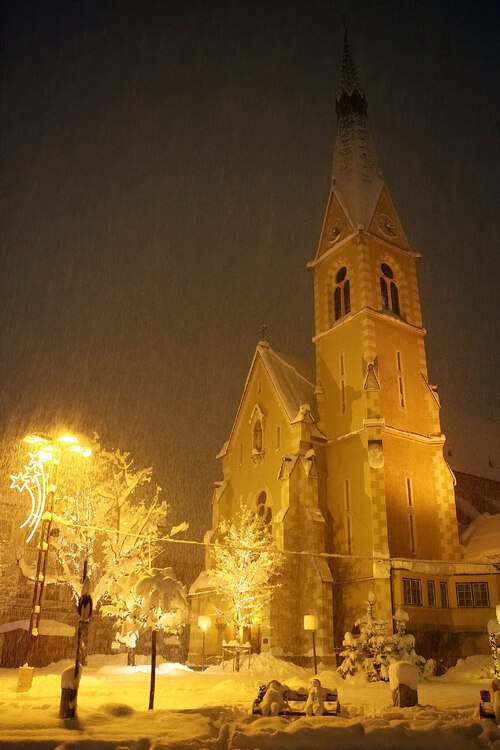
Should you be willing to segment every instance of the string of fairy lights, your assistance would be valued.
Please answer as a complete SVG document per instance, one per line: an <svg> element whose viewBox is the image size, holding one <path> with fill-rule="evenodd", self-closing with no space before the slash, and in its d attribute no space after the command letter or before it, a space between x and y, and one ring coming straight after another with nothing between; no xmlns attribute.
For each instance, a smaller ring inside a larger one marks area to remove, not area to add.
<svg viewBox="0 0 500 750"><path fill-rule="evenodd" d="M324 552L316 552L305 550L293 550L284 549L280 550L284 555L295 556L308 556L329 559L369 561L383 563L416 563L439 565L461 566L472 571L476 568L488 568L492 572L500 573L495 567L493 563L483 562L471 562L451 561L432 559L419 559L399 557L395 558L381 556L348 554ZM218 542L211 542L194 540L178 539L168 536L155 536L144 534L138 534L128 531L97 526L79 524L52 513L54 523L90 531L98 532L110 535L124 535L148 541L149 549L151 549L151 543L164 543L207 548L214 546ZM233 549L247 549L242 545L230 544Z"/></svg>
<svg viewBox="0 0 500 750"><path fill-rule="evenodd" d="M60 436L55 443L37 435L29 435L23 440L32 448L28 454L28 461L18 475L11 475L11 489L17 489L20 493L27 492L30 498L31 508L20 528L28 527L29 533L26 539L26 544L32 540L40 524L44 520L59 526L70 527L81 531L87 547L92 533L100 533L113 537L123 535L146 541L149 566L152 567L151 547L163 543L208 548L217 542L177 539L170 535L163 536L135 533L131 531L116 528L112 529L87 523L79 523L74 518L61 516L46 509L48 494L56 492L57 470L60 460L62 447L67 447L70 451L81 454L87 459L92 453L90 448L80 446L77 438L69 435ZM493 563L427 559L419 559L399 557L394 558L377 555L363 555L348 553L281 549L281 553L286 556L322 558L326 560L370 562L388 566L405 566L426 565L439 566L443 572L457 572L480 573L486 571L498 574L499 570ZM44 463L50 463L55 466L55 480L50 484L50 471L45 468ZM229 545L234 549L246 549L244 545L238 546L233 543ZM76 557L78 553L78 545L68 540L68 544L73 544Z"/></svg>

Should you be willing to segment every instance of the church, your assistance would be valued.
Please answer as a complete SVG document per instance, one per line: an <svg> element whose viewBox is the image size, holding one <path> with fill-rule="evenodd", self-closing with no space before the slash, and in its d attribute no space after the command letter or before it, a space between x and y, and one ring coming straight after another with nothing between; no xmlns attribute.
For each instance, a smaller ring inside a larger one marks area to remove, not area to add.
<svg viewBox="0 0 500 750"><path fill-rule="evenodd" d="M315 616L317 649L324 662L334 662L345 635L364 611L369 592L376 594L376 616L392 623L393 611L402 606L409 615L408 631L416 636L416 649L426 657L438 654L453 657L488 651L486 625L500 599L497 571L493 566L464 559L459 537L454 490L455 478L443 455L445 437L441 432L439 394L428 378L417 269L421 256L412 249L381 172L367 120L367 99L359 84L354 63L345 38L339 90L336 99L337 131L333 157L332 182L316 255L308 264L314 283L315 328L312 340L315 350L315 376L304 372L293 360L274 350L264 336L257 345L229 437L218 456L223 471L212 498L212 529L206 533L206 568L210 567L210 542L216 538L219 522L236 514L240 498L268 524L279 547L287 553L280 586L249 635L253 648L301 660L311 652L310 633L304 630L304 616ZM190 650L192 660L200 650L201 635L196 625L200 613L214 617L216 594L203 571L191 588L192 616ZM206 636L207 653L220 653L222 640L234 637L224 623L215 623Z"/></svg>

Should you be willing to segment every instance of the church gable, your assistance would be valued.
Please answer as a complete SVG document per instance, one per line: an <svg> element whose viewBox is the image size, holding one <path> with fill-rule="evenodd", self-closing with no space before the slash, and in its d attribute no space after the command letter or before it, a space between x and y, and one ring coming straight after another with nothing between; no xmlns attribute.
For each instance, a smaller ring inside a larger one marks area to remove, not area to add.
<svg viewBox="0 0 500 750"><path fill-rule="evenodd" d="M334 192L331 191L321 233L316 258L317 259L324 255L334 248L340 241L351 235L354 231L354 227L347 214Z"/></svg>
<svg viewBox="0 0 500 750"><path fill-rule="evenodd" d="M410 251L409 244L393 203L385 185L381 193L372 218L368 231L371 234L401 249Z"/></svg>
<svg viewBox="0 0 500 750"><path fill-rule="evenodd" d="M271 349L267 341L262 341L258 343L229 439L218 454L227 469L231 471L244 465L249 458L254 465L263 462L266 454L276 455L289 444L292 423L297 420L311 419L310 429L318 439L325 438L317 429L317 413L314 383L301 374L295 364Z"/></svg>
<svg viewBox="0 0 500 750"><path fill-rule="evenodd" d="M265 455L270 449L275 450L278 439L278 426L281 440L281 433L283 429L289 422L288 416L259 353L259 343L247 380L228 444L228 452L235 456L237 466L241 465L250 458L254 463L262 461Z"/></svg>

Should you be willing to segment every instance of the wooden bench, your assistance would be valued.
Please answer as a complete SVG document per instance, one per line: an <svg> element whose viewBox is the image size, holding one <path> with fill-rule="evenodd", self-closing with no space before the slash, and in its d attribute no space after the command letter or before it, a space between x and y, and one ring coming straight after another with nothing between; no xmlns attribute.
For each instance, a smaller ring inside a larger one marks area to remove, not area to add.
<svg viewBox="0 0 500 750"><path fill-rule="evenodd" d="M278 715L283 716L302 716L306 715L305 706L308 696L308 691L304 689L295 690L287 689L283 693L284 704ZM324 700L325 707L322 716L335 716L340 715L340 704L338 698L338 691L335 689L326 693ZM258 696L254 701L252 707L252 714L257 715L262 715L262 702L267 690L267 685L260 685Z"/></svg>

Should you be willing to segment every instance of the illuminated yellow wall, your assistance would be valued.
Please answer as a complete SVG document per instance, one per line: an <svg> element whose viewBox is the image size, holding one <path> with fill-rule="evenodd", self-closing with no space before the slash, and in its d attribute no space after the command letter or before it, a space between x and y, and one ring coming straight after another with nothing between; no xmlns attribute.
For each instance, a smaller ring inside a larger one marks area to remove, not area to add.
<svg viewBox="0 0 500 750"><path fill-rule="evenodd" d="M240 495L250 507L255 508L260 492L265 491L274 517L281 506L281 485L278 478L282 455L291 451L291 439L289 421L283 408L277 399L276 393L260 360L258 358L230 441L227 453L223 458L223 476L231 478L231 489L233 500L232 513L236 511ZM264 454L263 458L252 456L252 413L258 403L264 412L263 422L264 428L263 442ZM280 427L280 444L277 443L277 427Z"/></svg>
<svg viewBox="0 0 500 750"><path fill-rule="evenodd" d="M330 439L325 450L327 471L326 486L327 503L333 518L333 545L335 552L344 553L349 549L347 522L349 517L352 555L363 557L406 557L412 559L459 559L459 551L452 476L444 460L438 397L428 380L416 265L418 257L409 251L407 241L385 188L368 231L354 231L334 194L330 200L324 227L339 214L348 228L336 243L327 242L323 233L313 270L314 274L317 381L321 387L318 399L322 428ZM335 562L338 583L334 598L337 626L350 628L369 589L378 592L380 615L390 618L393 601L389 578L370 559ZM382 262L391 266L399 295L400 315L383 309L380 285ZM346 266L350 283L350 311L335 322L333 298L338 270ZM390 216L397 233L389 242L376 222L380 212ZM350 507L346 507L345 481L349 479Z"/></svg>

